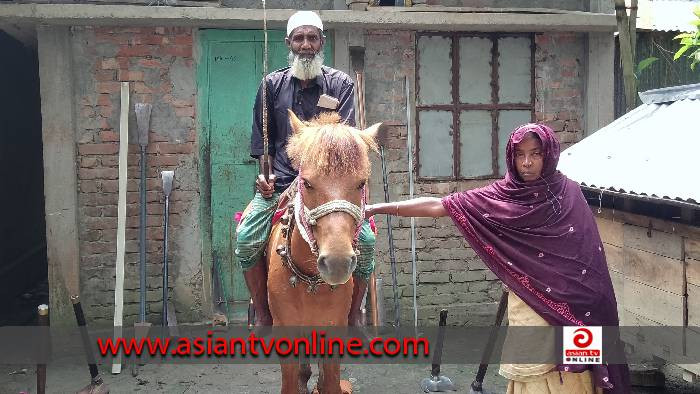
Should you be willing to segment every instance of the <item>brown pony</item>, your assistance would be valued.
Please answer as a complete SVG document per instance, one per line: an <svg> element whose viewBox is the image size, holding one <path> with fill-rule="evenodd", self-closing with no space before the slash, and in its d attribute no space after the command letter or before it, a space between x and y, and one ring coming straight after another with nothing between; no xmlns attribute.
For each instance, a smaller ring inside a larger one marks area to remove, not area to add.
<svg viewBox="0 0 700 394"><path fill-rule="evenodd" d="M291 195L287 212L280 222L273 226L266 252L266 262L268 266L268 290L269 304L274 326L347 326L353 290L352 273L356 267L359 254L356 246L358 230L363 221L365 190L370 171L369 151L377 151L375 137L381 125L377 124L365 130L359 130L342 123L340 117L334 113L323 114L310 122L302 122L289 110L293 134L288 142L287 153L300 174L289 190ZM282 393L306 393L311 370L308 364L282 363ZM351 393L350 382L340 380L340 365L336 363L319 364L319 379L317 388L320 393Z"/></svg>

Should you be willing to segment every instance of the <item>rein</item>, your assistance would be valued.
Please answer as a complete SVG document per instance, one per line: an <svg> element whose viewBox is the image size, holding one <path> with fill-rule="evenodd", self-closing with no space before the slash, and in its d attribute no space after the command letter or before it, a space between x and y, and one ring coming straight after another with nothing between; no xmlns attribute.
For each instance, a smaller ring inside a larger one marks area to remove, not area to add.
<svg viewBox="0 0 700 394"><path fill-rule="evenodd" d="M292 259L292 247L291 240L294 227L297 227L302 237L309 246L312 253L317 257L319 256L318 245L313 233L313 228L319 219L334 212L343 212L351 215L357 224L353 239L353 249L359 258L359 251L357 247L359 236L363 222L366 202L365 195L365 188L362 189L362 201L360 207L346 200L332 200L310 210L303 201L304 182L299 175L291 188L294 192L287 209L288 213L282 218L282 222L285 226L282 231L283 236L286 240L286 244L278 246L276 251L280 256L284 265L293 273L288 282L294 288L299 280L308 286L308 293L314 293L319 285L326 283L319 275L308 275L300 271ZM332 291L336 286L331 286Z"/></svg>

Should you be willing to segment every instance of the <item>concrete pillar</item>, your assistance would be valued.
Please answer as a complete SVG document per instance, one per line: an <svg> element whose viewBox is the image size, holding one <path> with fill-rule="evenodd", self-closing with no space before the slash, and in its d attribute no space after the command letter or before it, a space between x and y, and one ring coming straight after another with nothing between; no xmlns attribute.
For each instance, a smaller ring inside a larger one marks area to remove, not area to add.
<svg viewBox="0 0 700 394"><path fill-rule="evenodd" d="M605 33L588 33L587 46L586 89L584 120L584 137L589 135L608 124L614 120L614 36L612 32Z"/></svg>
<svg viewBox="0 0 700 394"><path fill-rule="evenodd" d="M52 326L75 325L69 295L79 292L79 251L77 217L77 185L74 104L72 99L73 95L72 51L70 26L38 26L37 30L42 122L47 251L48 263L49 296Z"/></svg>

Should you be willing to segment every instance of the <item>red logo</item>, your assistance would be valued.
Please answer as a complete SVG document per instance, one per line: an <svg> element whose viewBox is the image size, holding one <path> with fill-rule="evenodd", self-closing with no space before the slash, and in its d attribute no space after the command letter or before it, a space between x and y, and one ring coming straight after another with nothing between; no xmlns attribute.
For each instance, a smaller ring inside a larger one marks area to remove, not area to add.
<svg viewBox="0 0 700 394"><path fill-rule="evenodd" d="M574 331L573 343L580 348L585 348L592 344L593 339L593 335L589 329L585 328L579 328Z"/></svg>

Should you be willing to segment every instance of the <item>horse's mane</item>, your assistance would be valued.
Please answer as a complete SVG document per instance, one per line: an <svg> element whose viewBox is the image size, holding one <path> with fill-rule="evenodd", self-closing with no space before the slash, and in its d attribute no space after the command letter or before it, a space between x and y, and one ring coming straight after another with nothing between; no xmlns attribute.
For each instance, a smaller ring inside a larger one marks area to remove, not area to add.
<svg viewBox="0 0 700 394"><path fill-rule="evenodd" d="M304 122L305 127L292 135L288 141L287 152L295 169L302 168L319 174L330 175L360 175L368 179L370 172L369 150L378 151L378 145L370 135L341 122L340 116L334 112L323 113L309 122Z"/></svg>

